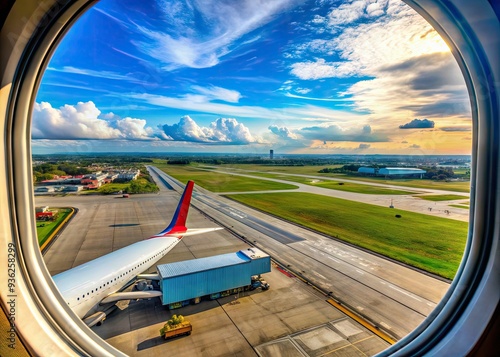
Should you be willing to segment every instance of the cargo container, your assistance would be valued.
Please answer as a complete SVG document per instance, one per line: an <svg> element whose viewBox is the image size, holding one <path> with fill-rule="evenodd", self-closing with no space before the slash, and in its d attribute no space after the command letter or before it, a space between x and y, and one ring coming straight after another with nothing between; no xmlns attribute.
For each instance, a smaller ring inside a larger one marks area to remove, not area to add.
<svg viewBox="0 0 500 357"><path fill-rule="evenodd" d="M250 248L238 252L160 265L156 266L160 279L159 285L162 292L162 304L167 305L182 302L206 296L213 299L220 298L222 293L227 295L239 292L238 288L251 286L252 282L251 277L272 271L271 270L270 256L256 248Z"/></svg>

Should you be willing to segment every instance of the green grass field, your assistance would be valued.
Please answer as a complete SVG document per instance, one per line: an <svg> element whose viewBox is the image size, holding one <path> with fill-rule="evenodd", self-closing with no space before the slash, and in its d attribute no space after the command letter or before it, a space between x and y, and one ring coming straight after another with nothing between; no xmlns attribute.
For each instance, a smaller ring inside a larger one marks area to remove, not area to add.
<svg viewBox="0 0 500 357"><path fill-rule="evenodd" d="M388 180L382 177L363 177L355 175L351 175L332 173L319 173L318 171L325 167L321 166L273 166L245 164L241 164L239 165L222 165L219 167L228 169L233 168L243 170L251 170L263 172L281 172L284 174L298 174L327 177L339 177L370 183L379 183L398 186L403 186L415 188L426 188L460 192L470 192L470 182L466 181L460 182L456 181L450 182L429 180L427 179L396 179ZM331 168L340 167L344 165L329 165L326 167Z"/></svg>
<svg viewBox="0 0 500 357"><path fill-rule="evenodd" d="M464 251L468 230L468 223L449 219L435 217L416 213L305 193L274 193L272 194L245 194L228 196L235 200L270 213L296 223L310 228L410 265L450 279L454 277ZM402 215L396 219L395 215Z"/></svg>
<svg viewBox="0 0 500 357"><path fill-rule="evenodd" d="M161 165L157 165L158 168L184 183L190 180L194 180L195 184L213 192L240 192L253 191L276 190L283 190L296 189L298 186L269 181L231 175L229 174L203 170L193 166Z"/></svg>
<svg viewBox="0 0 500 357"><path fill-rule="evenodd" d="M388 180L384 178L373 178L353 176L342 176L345 178L353 179L358 181L367 182L380 183L389 185L402 186L416 188L423 188L460 192L470 192L470 183L467 181L462 182L454 181L453 182L437 181L425 179L396 179Z"/></svg>
<svg viewBox="0 0 500 357"><path fill-rule="evenodd" d="M389 194L398 195L413 194L414 192L405 191L392 189L388 189L381 187L364 184L361 184L349 182L344 182L332 180L320 180L311 178L296 176L254 172L252 175L260 176L264 177L290 181L304 184L314 186L342 191L367 194Z"/></svg>
<svg viewBox="0 0 500 357"><path fill-rule="evenodd" d="M467 199L467 197L458 195L453 195L449 194L451 195L431 195L413 196L415 197L426 200L433 201L440 201L457 200L461 199L463 200Z"/></svg>
<svg viewBox="0 0 500 357"><path fill-rule="evenodd" d="M70 208L55 208L50 210L58 210L58 218L54 221L36 221L37 235L38 241L40 248L43 244L48 238L61 223L72 211Z"/></svg>
<svg viewBox="0 0 500 357"><path fill-rule="evenodd" d="M451 207L466 209L467 209L467 210L471 208L467 205L460 205L456 204L458 205L448 205Z"/></svg>

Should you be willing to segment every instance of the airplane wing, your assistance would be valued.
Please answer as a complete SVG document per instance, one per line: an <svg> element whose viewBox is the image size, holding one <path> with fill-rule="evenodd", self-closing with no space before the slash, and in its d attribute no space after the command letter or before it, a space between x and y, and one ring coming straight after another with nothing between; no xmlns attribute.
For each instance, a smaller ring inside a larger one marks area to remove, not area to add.
<svg viewBox="0 0 500 357"><path fill-rule="evenodd" d="M105 298L100 301L100 305L102 305L113 302L117 302L123 300L150 299L148 298L158 297L162 295L162 291L154 290L147 291L141 291L121 292L113 293L109 295Z"/></svg>
<svg viewBox="0 0 500 357"><path fill-rule="evenodd" d="M214 231L224 229L221 227L217 227L213 228L207 228L191 229L187 229L185 232L176 234L172 234L164 235L165 236L170 236L181 237L199 234L206 233Z"/></svg>

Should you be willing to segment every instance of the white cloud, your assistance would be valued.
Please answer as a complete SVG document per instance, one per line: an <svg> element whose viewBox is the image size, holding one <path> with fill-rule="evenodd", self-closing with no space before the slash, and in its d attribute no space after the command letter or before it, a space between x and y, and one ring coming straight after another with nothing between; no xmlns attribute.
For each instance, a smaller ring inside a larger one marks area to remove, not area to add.
<svg viewBox="0 0 500 357"><path fill-rule="evenodd" d="M388 1L350 1L332 10L329 15L329 28L332 37L328 39L318 31L318 38L312 38L308 42L297 44L290 51L298 56L295 63L290 64L290 73L303 80L318 80L328 78L366 77L371 78L357 81L341 94L348 95L354 109L370 113L374 124L389 126L397 126L397 118L424 116L438 119L452 115L464 118L470 116L469 102L463 77L446 44L425 20L412 9L401 1L390 0Z"/></svg>
<svg viewBox="0 0 500 357"><path fill-rule="evenodd" d="M289 128L285 127L279 127L276 125L272 125L267 128L272 132L272 133L282 139L290 139L295 140L298 138L297 137Z"/></svg>
<svg viewBox="0 0 500 357"><path fill-rule="evenodd" d="M219 63L221 58L239 46L238 41L251 32L268 23L271 18L282 11L293 8L299 1L295 0L243 0L236 2L223 2L216 0L202 0L193 2L167 1L162 1L162 11L170 26L163 31L152 30L138 25L136 29L148 39L132 42L143 52L165 64L167 71L182 67L199 68L205 68L214 66ZM243 44L253 42L248 39Z"/></svg>
<svg viewBox="0 0 500 357"><path fill-rule="evenodd" d="M116 122L116 126L120 131L126 138L141 139L151 139L154 133L153 129L149 127L146 127L146 120L142 119L138 119L127 117Z"/></svg>
<svg viewBox="0 0 500 357"><path fill-rule="evenodd" d="M207 102L206 96L196 95L186 95L181 98L177 98L159 95L144 93L123 94L122 97L127 97L145 102L152 105L163 107L180 109L192 112L193 111L233 117L239 117L275 120L279 119L286 120L301 120L330 121L334 119L341 120L347 120L360 119L361 116L350 112L309 105L305 105L300 107L276 108L267 108L256 106L249 106L231 105L223 103L217 103ZM195 100L196 105L192 105Z"/></svg>
<svg viewBox="0 0 500 357"><path fill-rule="evenodd" d="M233 103L237 103L241 97L241 94L237 91L215 86L204 87L196 85L191 87L192 90L206 97L205 101L216 100L220 100Z"/></svg>
<svg viewBox="0 0 500 357"><path fill-rule="evenodd" d="M304 88L297 88L296 87L295 92L302 94L306 94L312 91L310 90L312 89Z"/></svg>
<svg viewBox="0 0 500 357"><path fill-rule="evenodd" d="M198 143L217 144L231 144L240 145L258 142L258 140L252 136L249 129L233 118L219 118L215 121L211 123L209 127L201 127L189 116L185 116L180 119L179 123L171 125L166 124L161 126L166 138L177 141L194 142Z"/></svg>
<svg viewBox="0 0 500 357"><path fill-rule="evenodd" d="M345 3L339 6L329 13L328 20L329 26L345 25L353 22L361 18L365 12L366 5L367 5L365 1L353 1L355 2Z"/></svg>
<svg viewBox="0 0 500 357"><path fill-rule="evenodd" d="M336 124L326 124L318 126L306 127L296 131L296 133L309 140L315 140L324 142L337 141L368 142L388 142L389 139L385 133L373 131L370 125L342 127Z"/></svg>
<svg viewBox="0 0 500 357"><path fill-rule="evenodd" d="M113 80L130 82L138 84L143 84L145 85L149 83L137 79L132 76L128 74L123 74L115 72L102 70L83 69L70 66L63 66L62 68L48 67L47 70L52 71L66 73L75 74L99 78L104 78Z"/></svg>
<svg viewBox="0 0 500 357"><path fill-rule="evenodd" d="M324 58L319 58L314 61L298 62L291 65L291 73L303 80L315 80L323 78L329 78L334 77L343 78L358 75L359 73L359 68L356 68L354 64L350 62L326 62Z"/></svg>
<svg viewBox="0 0 500 357"><path fill-rule="evenodd" d="M121 139L144 140L152 140L153 129L146 127L146 121L142 119L127 118L121 119L112 113L104 115L105 118L100 118L101 112L92 101L84 103L80 102L75 105L64 105L58 109L52 107L50 103L45 102L39 103L35 103L33 112L32 133L32 139L39 139L72 140L78 139Z"/></svg>

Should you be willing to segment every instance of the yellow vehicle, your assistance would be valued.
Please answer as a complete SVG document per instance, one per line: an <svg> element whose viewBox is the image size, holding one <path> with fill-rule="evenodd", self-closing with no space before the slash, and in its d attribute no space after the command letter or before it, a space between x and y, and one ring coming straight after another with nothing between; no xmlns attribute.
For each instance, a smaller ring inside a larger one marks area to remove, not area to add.
<svg viewBox="0 0 500 357"><path fill-rule="evenodd" d="M185 335L190 335L192 330L192 326L189 321L185 320L182 315L173 315L171 319L167 321L162 329L160 329L160 335L165 339L173 338L178 336Z"/></svg>

